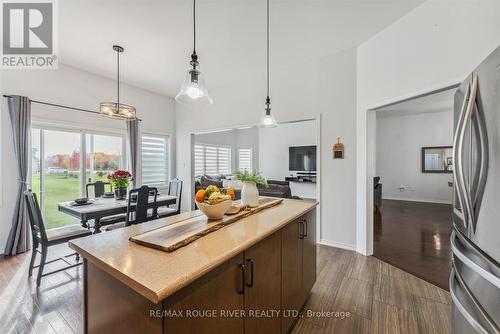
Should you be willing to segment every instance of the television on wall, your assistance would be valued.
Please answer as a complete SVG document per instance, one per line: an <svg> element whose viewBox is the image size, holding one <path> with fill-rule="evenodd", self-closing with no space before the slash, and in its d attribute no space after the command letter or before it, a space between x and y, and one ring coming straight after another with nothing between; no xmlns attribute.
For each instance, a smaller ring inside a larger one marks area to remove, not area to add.
<svg viewBox="0 0 500 334"><path fill-rule="evenodd" d="M289 148L289 171L298 172L316 172L316 146L294 146Z"/></svg>

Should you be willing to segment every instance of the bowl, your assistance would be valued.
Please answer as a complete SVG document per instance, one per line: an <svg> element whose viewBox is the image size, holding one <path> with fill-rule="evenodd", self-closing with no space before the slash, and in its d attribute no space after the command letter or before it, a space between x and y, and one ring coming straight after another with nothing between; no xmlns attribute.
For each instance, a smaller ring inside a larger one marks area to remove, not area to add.
<svg viewBox="0 0 500 334"><path fill-rule="evenodd" d="M195 201L198 208L200 210L210 219L212 220L221 219L224 215L229 209L232 205L232 200L228 200L224 201L214 205L210 205L203 202L199 202Z"/></svg>
<svg viewBox="0 0 500 334"><path fill-rule="evenodd" d="M87 203L89 199L86 197L84 198L80 198L74 199L74 202L77 204L83 204Z"/></svg>

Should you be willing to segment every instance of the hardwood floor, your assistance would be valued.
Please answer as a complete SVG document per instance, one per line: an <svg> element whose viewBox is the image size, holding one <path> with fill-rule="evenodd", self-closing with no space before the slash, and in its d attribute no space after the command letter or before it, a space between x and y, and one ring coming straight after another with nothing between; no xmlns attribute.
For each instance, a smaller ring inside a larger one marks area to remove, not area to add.
<svg viewBox="0 0 500 334"><path fill-rule="evenodd" d="M366 257L351 251L323 246L318 246L318 277L310 298L306 304L303 315L297 322L292 333L438 333L442 334L450 332L450 293L398 269L373 257ZM27 274L30 255L25 254L0 260L0 333L82 333L82 267L74 268L42 279L42 284L38 292L33 278L28 281ZM55 252L58 256L70 252L69 248L61 246ZM312 317L309 312L344 312L344 317L339 313L326 315L316 314Z"/></svg>
<svg viewBox="0 0 500 334"><path fill-rule="evenodd" d="M443 204L388 200L383 200L382 206L374 218L374 256L401 269L447 290L449 289L449 278L451 267L451 255L450 238L452 227L451 223L452 215L452 205Z"/></svg>
<svg viewBox="0 0 500 334"><path fill-rule="evenodd" d="M442 334L451 333L451 300L448 292L373 257L366 257L350 251L323 246L319 246L318 253L318 278L310 297L304 308L304 313L295 326L292 333L436 333ZM333 316L307 317L308 310L315 311L350 312L350 316L342 318L341 314Z"/></svg>

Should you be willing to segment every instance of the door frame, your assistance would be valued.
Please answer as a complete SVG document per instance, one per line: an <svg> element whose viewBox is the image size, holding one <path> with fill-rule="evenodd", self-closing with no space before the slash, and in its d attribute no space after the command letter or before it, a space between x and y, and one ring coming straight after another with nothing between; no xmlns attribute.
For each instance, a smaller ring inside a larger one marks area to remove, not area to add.
<svg viewBox="0 0 500 334"><path fill-rule="evenodd" d="M373 212L374 208L373 193L373 180L376 170L376 111L393 105L409 101L448 90L458 88L462 81L454 80L454 81L438 85L429 89L422 90L383 101L364 108L358 113L357 128L357 156L358 160L357 164L356 181L357 185L356 204L356 252L360 253L366 256L373 255L373 241L374 237L373 224Z"/></svg>

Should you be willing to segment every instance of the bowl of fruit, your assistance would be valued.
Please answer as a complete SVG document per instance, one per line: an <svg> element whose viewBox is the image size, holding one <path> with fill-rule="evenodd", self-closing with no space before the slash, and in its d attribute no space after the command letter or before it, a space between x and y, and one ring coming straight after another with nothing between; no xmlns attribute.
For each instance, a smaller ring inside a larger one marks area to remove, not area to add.
<svg viewBox="0 0 500 334"><path fill-rule="evenodd" d="M222 218L226 212L230 209L232 205L232 201L234 197L234 191L232 188L228 188L225 193L215 186L211 185L205 189L201 189L196 193L195 198L195 202L199 210L201 210L208 218L213 220Z"/></svg>

